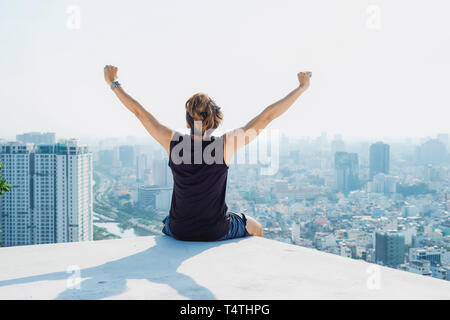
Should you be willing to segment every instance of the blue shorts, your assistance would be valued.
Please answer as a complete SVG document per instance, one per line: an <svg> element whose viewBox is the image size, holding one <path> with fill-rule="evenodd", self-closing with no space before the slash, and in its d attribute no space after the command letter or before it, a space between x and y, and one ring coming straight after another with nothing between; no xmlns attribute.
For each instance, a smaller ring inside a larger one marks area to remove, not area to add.
<svg viewBox="0 0 450 320"><path fill-rule="evenodd" d="M229 215L231 219L231 223L230 228L227 234L220 238L215 241L219 241L231 239L245 237L250 236L246 228L246 223L247 219L243 213L228 212L227 215ZM174 238L176 238L172 233L170 229L169 222L169 215L163 219L164 226L162 230L163 233Z"/></svg>

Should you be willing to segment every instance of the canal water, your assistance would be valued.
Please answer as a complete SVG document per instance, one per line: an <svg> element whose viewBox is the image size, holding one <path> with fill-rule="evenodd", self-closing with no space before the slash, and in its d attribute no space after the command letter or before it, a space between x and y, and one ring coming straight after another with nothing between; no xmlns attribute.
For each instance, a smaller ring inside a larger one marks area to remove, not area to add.
<svg viewBox="0 0 450 320"><path fill-rule="evenodd" d="M110 233L122 237L120 238L124 238L137 237L138 236L135 232L133 228L123 230L119 227L119 223L115 222L104 222L98 223L100 222L94 222L94 225L100 227L104 228ZM100 216L100 215L94 212L94 219L96 216Z"/></svg>

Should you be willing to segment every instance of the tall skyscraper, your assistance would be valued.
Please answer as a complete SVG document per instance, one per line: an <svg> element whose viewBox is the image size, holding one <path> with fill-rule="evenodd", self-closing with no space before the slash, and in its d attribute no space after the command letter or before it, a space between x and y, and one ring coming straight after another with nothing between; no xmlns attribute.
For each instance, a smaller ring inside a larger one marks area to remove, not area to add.
<svg viewBox="0 0 450 320"><path fill-rule="evenodd" d="M345 144L340 135L335 135L334 139L331 143L331 150L332 154L335 154L337 152L345 152Z"/></svg>
<svg viewBox="0 0 450 320"><path fill-rule="evenodd" d="M119 158L122 163L123 168L124 167L134 167L135 155L134 147L130 145L124 145L119 147Z"/></svg>
<svg viewBox="0 0 450 320"><path fill-rule="evenodd" d="M439 181L442 179L443 175L441 169L438 167L429 164L424 166L424 180L428 182L432 182Z"/></svg>
<svg viewBox="0 0 450 320"><path fill-rule="evenodd" d="M294 244L299 242L300 241L301 231L301 227L300 223L296 222L293 222L292 225L291 236L291 240Z"/></svg>
<svg viewBox="0 0 450 320"><path fill-rule="evenodd" d="M328 137L326 132L322 132L320 136L315 140L315 143L316 147L321 148L323 148L327 146L328 142Z"/></svg>
<svg viewBox="0 0 450 320"><path fill-rule="evenodd" d="M390 231L386 232L376 232L375 237L375 248L376 262L388 266L392 267L396 267L405 262L405 240L404 236L395 231Z"/></svg>
<svg viewBox="0 0 450 320"><path fill-rule="evenodd" d="M112 166L114 162L114 151L112 150L100 150L99 153L99 164L103 166Z"/></svg>
<svg viewBox="0 0 450 320"><path fill-rule="evenodd" d="M16 135L16 140L19 142L27 143L42 144L54 144L56 138L55 133L47 132L48 133L33 132L29 132L31 133L27 133Z"/></svg>
<svg viewBox="0 0 450 320"><path fill-rule="evenodd" d="M389 174L390 162L390 146L382 142L378 142L371 145L370 148L370 179L373 179L374 176L379 173Z"/></svg>
<svg viewBox="0 0 450 320"><path fill-rule="evenodd" d="M136 181L139 182L144 182L145 180L145 175L146 171L148 168L148 158L146 154L140 154L140 155L136 157Z"/></svg>
<svg viewBox="0 0 450 320"><path fill-rule="evenodd" d="M168 166L168 161L167 159L159 160L157 159L153 161L152 171L153 171L154 184L163 187L173 186L173 179L171 171L169 167Z"/></svg>
<svg viewBox="0 0 450 320"><path fill-rule="evenodd" d="M3 176L13 188L10 191L0 196L0 230L3 230L0 234L0 246L26 245L33 243L32 237L31 226L33 225L31 201L32 197L31 190L31 178L32 146L20 143L9 143L0 145L0 160L4 165L2 172Z"/></svg>
<svg viewBox="0 0 450 320"><path fill-rule="evenodd" d="M450 146L450 135L446 133L439 133L441 134L437 134L436 138L445 145L446 149L447 148Z"/></svg>
<svg viewBox="0 0 450 320"><path fill-rule="evenodd" d="M441 164L447 160L447 154L446 147L444 143L437 139L431 139L422 144L416 148L416 153L417 161L421 164L427 165L428 164Z"/></svg>
<svg viewBox="0 0 450 320"><path fill-rule="evenodd" d="M0 213L1 244L6 246L81 241L93 240L92 208L93 197L92 192L93 180L92 155L85 146L79 145L77 140L69 140L62 143L50 145L40 145L33 148L20 143L11 143L1 146L0 153L0 161L5 164L4 175L13 186L11 191L0 198Z"/></svg>
<svg viewBox="0 0 450 320"><path fill-rule="evenodd" d="M336 176L337 190L342 193L346 194L351 191L358 189L359 179L359 172L358 155L355 153L339 152L335 152L335 164Z"/></svg>

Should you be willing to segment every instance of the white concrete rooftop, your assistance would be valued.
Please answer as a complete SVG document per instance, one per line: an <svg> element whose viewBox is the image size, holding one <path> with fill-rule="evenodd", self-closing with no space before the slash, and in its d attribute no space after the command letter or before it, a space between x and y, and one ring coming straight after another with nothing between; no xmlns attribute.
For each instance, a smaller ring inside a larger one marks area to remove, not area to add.
<svg viewBox="0 0 450 320"><path fill-rule="evenodd" d="M0 248L0 299L450 299L450 282L383 267L310 249L256 237L219 242L181 242L165 236L146 237L99 241ZM74 272L66 272L75 266L80 270L79 275L81 279L77 288Z"/></svg>

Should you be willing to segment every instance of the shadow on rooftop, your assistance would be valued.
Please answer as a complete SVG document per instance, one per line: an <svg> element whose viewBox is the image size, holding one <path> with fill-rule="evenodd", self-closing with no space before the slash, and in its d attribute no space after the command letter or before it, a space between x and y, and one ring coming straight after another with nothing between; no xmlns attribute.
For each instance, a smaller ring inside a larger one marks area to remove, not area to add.
<svg viewBox="0 0 450 320"><path fill-rule="evenodd" d="M166 284L177 291L180 295L190 299L215 299L214 294L208 289L198 284L190 277L176 271L182 262L209 249L226 243L237 242L243 239L238 239L216 242L182 242L166 236L155 236L155 245L141 252L123 258L90 268L81 269L80 275L82 279L80 289L70 288L66 289L58 295L55 299L103 299L123 293L127 288L127 279L144 279L153 283ZM0 281L0 287L42 281L67 280L71 274L65 271ZM146 293L144 288L141 296L145 297ZM151 285L148 290L152 290Z"/></svg>

